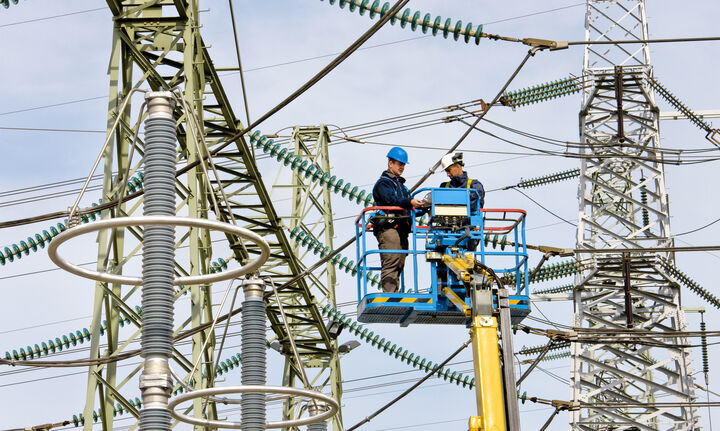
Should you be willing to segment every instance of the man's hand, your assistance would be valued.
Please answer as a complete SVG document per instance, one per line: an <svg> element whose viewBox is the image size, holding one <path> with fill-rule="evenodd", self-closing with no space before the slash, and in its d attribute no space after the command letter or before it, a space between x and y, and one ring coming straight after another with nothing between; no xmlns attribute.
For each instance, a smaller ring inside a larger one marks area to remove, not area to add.
<svg viewBox="0 0 720 431"><path fill-rule="evenodd" d="M415 208L420 208L428 206L427 202L413 198L412 200L411 198L411 205Z"/></svg>

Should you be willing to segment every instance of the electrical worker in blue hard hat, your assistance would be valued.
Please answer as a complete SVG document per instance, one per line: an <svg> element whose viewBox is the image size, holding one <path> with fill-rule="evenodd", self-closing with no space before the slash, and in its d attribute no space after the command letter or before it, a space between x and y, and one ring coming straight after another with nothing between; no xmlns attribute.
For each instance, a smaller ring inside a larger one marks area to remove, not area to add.
<svg viewBox="0 0 720 431"><path fill-rule="evenodd" d="M478 209L484 207L485 190L481 182L475 179L469 178L467 172L463 170L464 165L462 153L449 153L441 158L441 165L450 179L451 180L441 183L440 187L445 188L464 188L476 191L470 193L471 213L477 213Z"/></svg>
<svg viewBox="0 0 720 431"><path fill-rule="evenodd" d="M411 198L408 188L404 185L405 179L401 176L408 161L407 151L399 147L392 147L387 155L388 161L387 169L383 172L373 188L373 196L376 206L394 206L404 208L400 211L385 211L386 215L373 218L373 231L378 241L380 250L408 250L408 237L411 230L410 211L413 207L424 207L425 203L417 199ZM381 279L383 291L387 293L398 292L400 286L399 277L403 270L406 256L404 253L381 253Z"/></svg>

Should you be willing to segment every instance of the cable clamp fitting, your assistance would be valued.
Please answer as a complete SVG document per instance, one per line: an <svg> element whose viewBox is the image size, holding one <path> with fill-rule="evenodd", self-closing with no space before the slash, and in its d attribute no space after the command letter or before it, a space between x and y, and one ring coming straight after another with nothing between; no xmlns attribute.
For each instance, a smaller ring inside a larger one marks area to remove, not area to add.
<svg viewBox="0 0 720 431"><path fill-rule="evenodd" d="M537 250L552 256L568 257L574 255L574 249L570 248L562 248L547 246L540 245Z"/></svg>
<svg viewBox="0 0 720 431"><path fill-rule="evenodd" d="M81 223L81 217L78 209L77 208L73 214L72 208L73 209L72 207L68 207L68 219L66 225L68 229L78 225Z"/></svg>
<svg viewBox="0 0 720 431"><path fill-rule="evenodd" d="M577 333L574 331L564 331L548 329L545 334L550 338L557 340L573 341L577 339Z"/></svg>
<svg viewBox="0 0 720 431"><path fill-rule="evenodd" d="M523 44L536 48L544 49L548 49L552 51L557 50L567 49L569 45L568 46L568 41L557 41L549 40L534 38L526 38L522 40Z"/></svg>
<svg viewBox="0 0 720 431"><path fill-rule="evenodd" d="M572 402L560 400L551 400L551 405L557 409L560 410L569 410L567 411L577 410L581 407L579 402Z"/></svg>

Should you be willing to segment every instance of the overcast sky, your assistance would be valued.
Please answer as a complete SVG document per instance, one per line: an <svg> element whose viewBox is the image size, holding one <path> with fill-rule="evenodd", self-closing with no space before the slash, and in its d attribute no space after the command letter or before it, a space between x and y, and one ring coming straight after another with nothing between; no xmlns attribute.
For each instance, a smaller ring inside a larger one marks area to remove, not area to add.
<svg viewBox="0 0 720 431"><path fill-rule="evenodd" d="M75 197L60 192L77 188L73 185L13 194L8 192L86 176L103 142L107 111L108 67L113 23L104 2L88 0L71 1L23 0L7 9L0 8L0 35L3 57L0 85L0 221L67 209ZM526 46L483 40L479 46L387 25L330 75L258 128L267 134L296 125L332 124L342 127L477 99L491 100L526 53ZM369 19L317 0L235 1L239 43L245 70L251 120L259 117L322 68L332 57L319 57L340 52L372 24ZM0 283L4 299L0 304L0 354L90 326L93 283L55 269L44 250L2 267ZM485 31L509 36L567 40L584 40L584 2L519 0L511 2L411 0L411 9L485 25ZM84 409L86 376L82 369L34 370L0 368L0 428L21 427L65 420ZM652 45L651 54L657 79L694 110L718 109L717 42ZM469 172L490 190L513 184L520 180L579 167L578 160L547 156L473 132L462 146ZM463 429L475 406L474 392L433 379L368 425L366 429ZM351 380L397 372L404 374L347 382L343 411L346 425L354 424L412 383L392 384L421 374L366 344L342 358L343 379ZM666 183L671 205L673 233L689 231L717 218L716 161L688 166L666 166ZM562 141L578 141L579 95L514 110L495 107L486 118L514 128ZM651 37L716 36L717 1L674 2L657 0L646 6ZM438 148L411 148L405 175L412 185L464 132L466 125L455 122L374 138L377 143ZM512 190L487 193L486 207L526 208L529 243L572 248L576 230ZM440 362L468 338L465 327L416 326L402 329L389 325L374 325L375 332L435 362ZM333 174L369 190L384 167L387 145L343 143L330 147ZM538 53L510 85L511 90L582 73L583 48L577 47L562 51ZM216 67L234 66L235 54L227 1L202 1L201 30ZM541 364L549 374L537 370L522 386L531 396L568 400L569 359ZM529 195L562 218L577 221L577 180L528 190ZM665 121L660 126L664 148L711 149L702 132L686 121ZM706 288L714 292L719 253L678 254L677 266ZM338 245L353 233L350 217L360 208L339 197L333 201ZM540 303L532 313L569 325L573 311L571 303ZM678 246L718 244L720 224L675 239ZM524 430L538 429L553 409L525 403L521 414ZM50 226L45 222L0 231L0 246L9 245ZM239 75L226 73L221 79L238 116L244 118ZM97 248L91 238L66 251L73 262L92 262ZM707 306L708 329L716 329L718 314L694 294L683 290L683 306ZM337 287L338 302L357 301L354 279L343 275ZM552 147L485 124L486 128L516 143L544 149ZM270 350L269 382L279 384L282 374L282 357ZM268 159L258 162L269 189L277 176L278 164ZM541 337L517 336L514 348L545 343ZM454 370L471 370L469 349L455 360ZM74 129L85 132L18 131L8 128ZM568 416L563 412L549 429L566 429ZM240 352L237 335L226 347L227 355ZM688 329L699 329L699 315L688 314ZM239 384L239 371L234 371L222 385ZM692 351L694 370L702 371L699 351ZM92 191L83 200L84 206L96 201L100 194ZM445 178L437 173L425 184L434 186ZM38 197L34 202L8 205L8 201ZM707 409L701 409L702 425L707 428ZM572 282L570 278L549 283L548 287ZM711 386L719 381L715 370L711 370ZM116 426L130 425L127 414ZM340 342L355 339L345 331ZM658 99L662 111L674 110ZM271 417L279 416L279 409L272 408ZM238 411L227 415L239 421ZM353 391L373 384L376 388ZM280 213L288 208L279 202Z"/></svg>

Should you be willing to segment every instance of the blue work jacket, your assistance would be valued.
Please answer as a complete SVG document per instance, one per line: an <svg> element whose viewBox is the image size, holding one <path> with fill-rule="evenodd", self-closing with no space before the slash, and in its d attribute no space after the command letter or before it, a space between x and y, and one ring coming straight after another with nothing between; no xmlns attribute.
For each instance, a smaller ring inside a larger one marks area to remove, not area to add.
<svg viewBox="0 0 720 431"><path fill-rule="evenodd" d="M406 209L402 211L385 211L386 216L375 217L373 221L375 234L377 235L384 230L389 228L393 228L406 235L410 229L409 210L412 208L411 203L411 197L408 189L404 184L406 179L395 175L388 171L384 171L376 183L373 189L373 196L376 206L396 206Z"/></svg>
<svg viewBox="0 0 720 431"><path fill-rule="evenodd" d="M472 212L474 212L478 209L477 205L479 197L479 208L484 208L484 201L485 193L483 185L478 180L474 179L469 180L468 177L467 172L463 171L463 173L450 179L450 181L443 182L440 187L445 188L465 188L477 190L477 195L474 193L470 193L470 203Z"/></svg>
<svg viewBox="0 0 720 431"><path fill-rule="evenodd" d="M405 181L404 177L397 176L388 171L384 171L376 183L373 189L373 198L376 206L398 206L407 209L411 209L411 199L409 189L404 185Z"/></svg>

